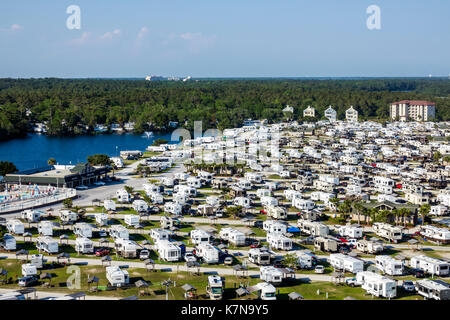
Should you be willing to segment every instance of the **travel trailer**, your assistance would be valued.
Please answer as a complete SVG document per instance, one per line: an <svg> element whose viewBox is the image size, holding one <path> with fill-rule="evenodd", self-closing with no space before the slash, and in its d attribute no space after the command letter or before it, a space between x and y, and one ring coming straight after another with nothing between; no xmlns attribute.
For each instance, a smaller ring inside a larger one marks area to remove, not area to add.
<svg viewBox="0 0 450 320"><path fill-rule="evenodd" d="M203 243L198 244L195 249L195 253L197 257L201 258L206 264L215 264L219 262L219 250L210 244L208 243L203 242Z"/></svg>
<svg viewBox="0 0 450 320"><path fill-rule="evenodd" d="M251 207L251 200L249 198L245 197L236 197L235 199L234 197L233 204L236 206L240 206L247 209Z"/></svg>
<svg viewBox="0 0 450 320"><path fill-rule="evenodd" d="M314 264L315 257L314 254L305 252L298 252L297 255L297 266L301 269L309 269L313 268Z"/></svg>
<svg viewBox="0 0 450 320"><path fill-rule="evenodd" d="M342 237L354 238L355 239L362 238L363 236L363 230L361 226L357 225L345 225L343 226L339 226L336 231Z"/></svg>
<svg viewBox="0 0 450 320"><path fill-rule="evenodd" d="M235 229L229 227L225 227L220 230L219 235L220 239L227 241L235 246L244 246L246 243L246 238L245 234Z"/></svg>
<svg viewBox="0 0 450 320"><path fill-rule="evenodd" d="M137 251L140 246L134 241L119 238L115 240L115 248L118 254L125 258L136 258L137 256Z"/></svg>
<svg viewBox="0 0 450 320"><path fill-rule="evenodd" d="M421 229L420 234L428 240L432 242L434 242L438 244L450 244L450 230L446 228L441 228L425 225L427 226L422 226Z"/></svg>
<svg viewBox="0 0 450 320"><path fill-rule="evenodd" d="M132 214L128 214L124 216L124 221L126 225L130 227L137 228L140 226L140 217L137 215Z"/></svg>
<svg viewBox="0 0 450 320"><path fill-rule="evenodd" d="M38 237L36 241L36 246L39 251L39 252L43 251L49 254L55 254L59 252L58 241L46 236L47 237Z"/></svg>
<svg viewBox="0 0 450 320"><path fill-rule="evenodd" d="M42 213L41 211L33 210L26 210L22 212L22 219L26 220L27 222L32 223L39 222Z"/></svg>
<svg viewBox="0 0 450 320"><path fill-rule="evenodd" d="M386 277L373 272L367 271L363 271L356 274L356 279L357 283L361 285L364 290L368 293L373 295L377 297L382 297L390 299L396 297L397 293L397 284L395 280Z"/></svg>
<svg viewBox="0 0 450 320"><path fill-rule="evenodd" d="M152 230L151 228L150 236L154 242L156 242L162 240L169 240L170 234L170 232L166 230L159 228L153 228Z"/></svg>
<svg viewBox="0 0 450 320"><path fill-rule="evenodd" d="M274 206L267 206L266 209L267 215L268 217L272 217L274 219L279 219L283 220L287 219L287 211L284 207Z"/></svg>
<svg viewBox="0 0 450 320"><path fill-rule="evenodd" d="M315 221L305 220L299 219L297 225L301 232L313 236L321 236L323 237L328 235L329 233L329 227L326 225L322 223Z"/></svg>
<svg viewBox="0 0 450 320"><path fill-rule="evenodd" d="M415 287L418 294L422 296L426 299L443 300L450 300L450 284L447 283L441 280L422 279L417 281Z"/></svg>
<svg viewBox="0 0 450 320"><path fill-rule="evenodd" d="M180 226L181 222L180 220L174 217L164 216L162 216L160 220L160 225L162 229L170 229L175 227Z"/></svg>
<svg viewBox="0 0 450 320"><path fill-rule="evenodd" d="M94 243L90 239L83 237L77 237L75 243L75 249L77 253L86 254L92 254L94 251Z"/></svg>
<svg viewBox="0 0 450 320"><path fill-rule="evenodd" d="M420 256L415 256L410 259L410 267L415 268L421 269L425 272L431 275L440 276L445 276L449 275L449 270L450 264L446 261L434 258L429 257L424 255L418 255Z"/></svg>
<svg viewBox="0 0 450 320"><path fill-rule="evenodd" d="M401 227L397 227L384 223L377 223L377 222L373 224L373 228L376 234L377 235L383 238L393 242L396 243L401 240L402 240L403 236Z"/></svg>
<svg viewBox="0 0 450 320"><path fill-rule="evenodd" d="M132 204L132 208L139 213L142 212L147 212L148 210L148 204L143 200L134 200Z"/></svg>
<svg viewBox="0 0 450 320"><path fill-rule="evenodd" d="M11 251L15 251L17 248L16 239L11 234L7 233L5 234L4 234L2 242L0 244L0 248L1 246L4 250Z"/></svg>
<svg viewBox="0 0 450 320"><path fill-rule="evenodd" d="M286 224L275 220L267 220L263 222L263 231L264 229L267 233L276 234L283 234L283 235L287 233L287 228L288 228Z"/></svg>
<svg viewBox="0 0 450 320"><path fill-rule="evenodd" d="M124 189L118 189L116 193L116 198L118 203L130 203L132 199L132 196Z"/></svg>
<svg viewBox="0 0 450 320"><path fill-rule="evenodd" d="M274 234L268 233L267 236L267 241L269 245L270 248L278 249L279 250L288 251L292 249L293 245L293 241L289 238L283 235L279 234Z"/></svg>
<svg viewBox="0 0 450 320"><path fill-rule="evenodd" d="M259 265L269 265L271 261L271 254L268 249L262 248L251 248L248 252L248 258L250 262Z"/></svg>
<svg viewBox="0 0 450 320"><path fill-rule="evenodd" d="M79 218L77 213L69 210L61 210L59 213L62 224L72 224L78 220L78 218Z"/></svg>
<svg viewBox="0 0 450 320"><path fill-rule="evenodd" d="M261 198L261 205L267 207L271 206L272 207L278 206L278 201L277 199L273 197L268 197L266 196Z"/></svg>
<svg viewBox="0 0 450 320"><path fill-rule="evenodd" d="M180 260L181 258L181 248L177 245L167 240L160 240L156 242L156 245L157 249L160 259L170 262L175 262Z"/></svg>
<svg viewBox="0 0 450 320"><path fill-rule="evenodd" d="M106 267L106 277L109 282L112 286L119 287L123 286L124 285L129 284L129 274L127 270L122 269L118 266L108 266L110 267Z"/></svg>
<svg viewBox="0 0 450 320"><path fill-rule="evenodd" d="M272 266L264 266L260 267L260 279L266 282L273 284L281 284L283 279L283 272L279 269Z"/></svg>
<svg viewBox="0 0 450 320"><path fill-rule="evenodd" d="M42 269L44 266L44 256L41 254L33 254L32 256L31 254L30 264L34 265L37 269Z"/></svg>
<svg viewBox="0 0 450 320"><path fill-rule="evenodd" d="M110 236L114 239L121 239L128 240L129 238L129 232L124 226L120 225L112 225L109 230Z"/></svg>
<svg viewBox="0 0 450 320"><path fill-rule="evenodd" d="M197 230L192 230L190 233L191 241L193 244L208 243L210 242L210 239L211 237L209 233L203 230L195 229Z"/></svg>
<svg viewBox="0 0 450 320"><path fill-rule="evenodd" d="M315 249L320 251L327 252L338 252L338 243L336 240L328 238L320 237L316 237L314 240L314 245Z"/></svg>
<svg viewBox="0 0 450 320"><path fill-rule="evenodd" d="M364 261L361 260L356 258L338 253L334 253L336 254L330 254L329 258L331 266L333 266L336 270L343 271L347 271L355 274L359 272L364 271Z"/></svg>
<svg viewBox="0 0 450 320"><path fill-rule="evenodd" d="M16 219L11 219L10 221L9 219L6 226L9 233L17 235L23 235L25 232L25 228L24 224L20 221Z"/></svg>
<svg viewBox="0 0 450 320"><path fill-rule="evenodd" d="M24 277L33 276L37 276L37 267L34 265L29 263L27 264L22 264L21 268L22 272L22 276Z"/></svg>
<svg viewBox="0 0 450 320"><path fill-rule="evenodd" d="M38 231L39 235L43 236L47 236L52 237L53 235L53 222L49 221L41 221L38 225Z"/></svg>
<svg viewBox="0 0 450 320"><path fill-rule="evenodd" d="M172 202L166 202L164 206L164 211L170 214L179 215L182 213L182 205L178 203Z"/></svg>
<svg viewBox="0 0 450 320"><path fill-rule="evenodd" d="M272 284L265 282L261 282L254 286L258 289L258 294L260 299L263 300L276 300L276 289Z"/></svg>
<svg viewBox="0 0 450 320"><path fill-rule="evenodd" d="M74 234L80 237L91 238L92 238L92 232L93 234L92 228L89 224L85 223L76 223L73 230Z"/></svg>
<svg viewBox="0 0 450 320"><path fill-rule="evenodd" d="M162 194L158 193L151 193L147 196L149 196L152 202L152 203L157 204L163 204L164 202L164 198Z"/></svg>
<svg viewBox="0 0 450 320"><path fill-rule="evenodd" d="M225 282L224 279L219 276L215 275L211 275L209 276L208 277L208 284L206 290L207 295L208 295L211 300L221 300L223 297L224 290L225 286Z"/></svg>
<svg viewBox="0 0 450 320"><path fill-rule="evenodd" d="M115 211L116 209L116 203L112 200L104 200L104 202L103 202L105 210L111 211Z"/></svg>
<svg viewBox="0 0 450 320"><path fill-rule="evenodd" d="M95 220L97 224L97 225L102 226L107 226L109 222L109 216L107 214L103 213L96 213L95 216Z"/></svg>
<svg viewBox="0 0 450 320"><path fill-rule="evenodd" d="M379 255L375 257L375 264L378 269L384 273L388 275L394 276L398 276L403 275L404 271L404 267L403 262L394 258L390 256Z"/></svg>
<svg viewBox="0 0 450 320"><path fill-rule="evenodd" d="M381 253L384 249L384 247L382 243L377 241L359 240L356 244L356 249L362 252L370 254L376 254Z"/></svg>

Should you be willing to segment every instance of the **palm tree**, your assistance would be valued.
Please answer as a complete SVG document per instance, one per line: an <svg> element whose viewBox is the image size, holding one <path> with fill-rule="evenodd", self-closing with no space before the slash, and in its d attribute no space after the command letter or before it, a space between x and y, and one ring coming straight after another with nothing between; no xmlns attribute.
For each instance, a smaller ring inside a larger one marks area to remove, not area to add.
<svg viewBox="0 0 450 320"><path fill-rule="evenodd" d="M52 158L49 158L47 162L48 165L56 165L57 162L56 159Z"/></svg>
<svg viewBox="0 0 450 320"><path fill-rule="evenodd" d="M356 211L358 218L358 224L362 223L361 222L361 213L364 212L365 208L363 206L360 202L356 202L352 204L354 205L352 206L354 211Z"/></svg>
<svg viewBox="0 0 450 320"><path fill-rule="evenodd" d="M425 204L421 206L419 210L419 213L422 217L422 226L424 225L424 221L426 216L428 216L429 212L430 212L431 208L429 204Z"/></svg>

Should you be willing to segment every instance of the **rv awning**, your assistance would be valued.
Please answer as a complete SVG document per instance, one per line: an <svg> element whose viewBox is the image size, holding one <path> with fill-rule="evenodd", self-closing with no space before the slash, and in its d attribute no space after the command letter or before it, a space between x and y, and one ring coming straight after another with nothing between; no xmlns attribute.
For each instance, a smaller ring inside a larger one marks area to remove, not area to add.
<svg viewBox="0 0 450 320"><path fill-rule="evenodd" d="M412 239L408 240L408 243L411 244L415 244L419 243L419 241L415 239Z"/></svg>
<svg viewBox="0 0 450 320"><path fill-rule="evenodd" d="M260 289L256 284L255 286L251 286L246 289L249 293L256 292L254 291L259 291Z"/></svg>
<svg viewBox="0 0 450 320"><path fill-rule="evenodd" d="M189 284L184 284L181 288L185 291L195 291L196 289L196 288Z"/></svg>
<svg viewBox="0 0 450 320"><path fill-rule="evenodd" d="M303 296L296 292L292 292L288 294L288 297L292 300L303 300L304 298Z"/></svg>

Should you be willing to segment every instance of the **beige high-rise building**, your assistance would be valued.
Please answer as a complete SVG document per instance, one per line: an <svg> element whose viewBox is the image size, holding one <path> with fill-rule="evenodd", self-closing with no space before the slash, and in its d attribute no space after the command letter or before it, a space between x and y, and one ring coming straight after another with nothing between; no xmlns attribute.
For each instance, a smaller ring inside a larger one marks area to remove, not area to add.
<svg viewBox="0 0 450 320"><path fill-rule="evenodd" d="M410 120L417 121L428 121L435 118L435 103L433 102L417 100L402 100L404 101L395 102L390 105L390 112L391 120L395 120L406 121Z"/></svg>

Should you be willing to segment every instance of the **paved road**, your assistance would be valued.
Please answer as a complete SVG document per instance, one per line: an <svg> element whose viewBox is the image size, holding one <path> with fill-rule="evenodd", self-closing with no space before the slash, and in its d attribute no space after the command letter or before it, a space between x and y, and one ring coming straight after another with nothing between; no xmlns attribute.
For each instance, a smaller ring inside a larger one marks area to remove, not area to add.
<svg viewBox="0 0 450 320"><path fill-rule="evenodd" d="M67 295L67 293L62 293L53 291L49 292L41 291L36 291L36 299L53 298L62 297ZM83 298L86 300L117 300L120 299L116 297L102 296L91 296L87 295ZM10 292L14 292L17 290L13 289L0 289L0 294L5 294ZM29 297L33 299L34 299L34 294L30 294Z"/></svg>

